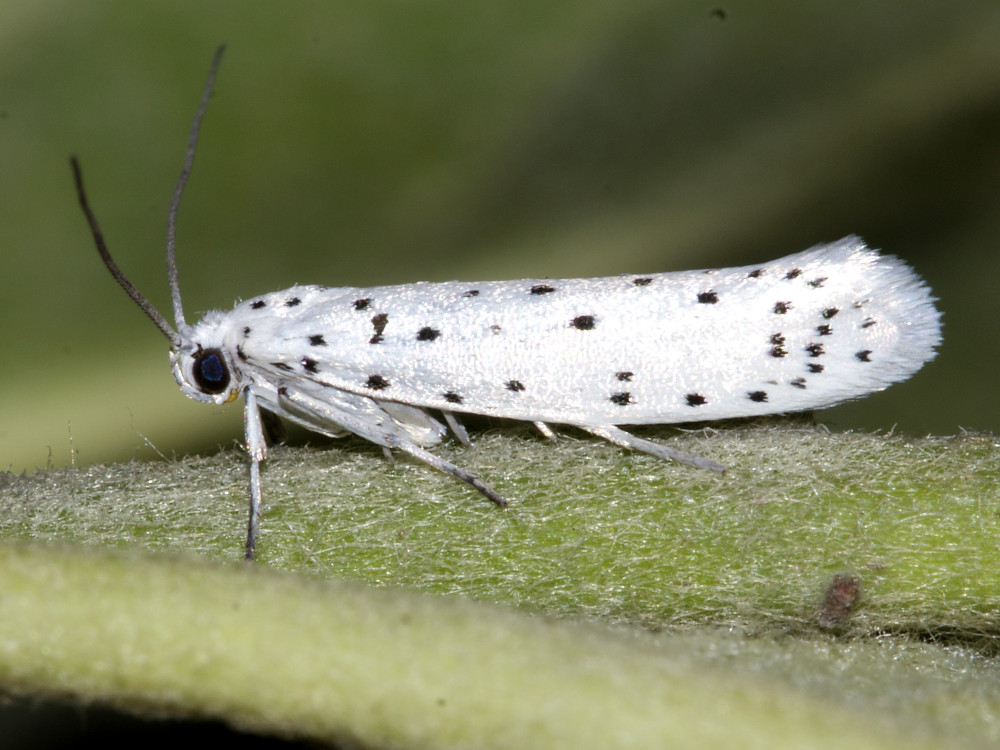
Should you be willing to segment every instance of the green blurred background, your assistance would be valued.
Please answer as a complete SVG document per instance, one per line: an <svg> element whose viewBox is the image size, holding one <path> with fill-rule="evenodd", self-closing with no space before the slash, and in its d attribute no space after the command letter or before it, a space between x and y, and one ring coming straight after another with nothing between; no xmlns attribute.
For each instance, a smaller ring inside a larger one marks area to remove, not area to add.
<svg viewBox="0 0 1000 750"><path fill-rule="evenodd" d="M214 449L241 436L239 406L218 410L183 398L169 373L166 341L113 283L99 262L73 193L67 156L77 154L111 250L139 288L169 314L162 253L166 211L213 48L229 43L179 223L179 266L188 317L291 284L364 285L416 281L652 272L761 262L854 232L911 262L933 287L945 312L945 341L938 359L907 383L821 415L834 428L896 428L914 434L1000 428L1000 401L996 394L1000 212L1000 4L981 0L860 2L544 2L93 2L6 0L0 8L0 318L7 337L0 366L0 468L20 470Z"/></svg>

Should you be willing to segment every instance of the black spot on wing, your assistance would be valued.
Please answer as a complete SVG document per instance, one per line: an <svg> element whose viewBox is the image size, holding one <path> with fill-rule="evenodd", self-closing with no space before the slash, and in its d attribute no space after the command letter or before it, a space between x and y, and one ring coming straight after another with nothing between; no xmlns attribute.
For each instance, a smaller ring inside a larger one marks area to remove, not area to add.
<svg viewBox="0 0 1000 750"><path fill-rule="evenodd" d="M862 322L861 327L862 329L866 329L875 325L876 321L871 318L869 318Z"/></svg>
<svg viewBox="0 0 1000 750"><path fill-rule="evenodd" d="M824 365L815 363L807 363L807 368L810 373L820 373L824 371Z"/></svg>
<svg viewBox="0 0 1000 750"><path fill-rule="evenodd" d="M301 364L304 370L311 373L318 373L318 362L310 357L305 357L301 360Z"/></svg>
<svg viewBox="0 0 1000 750"><path fill-rule="evenodd" d="M596 323L595 316L591 315L581 315L574 318L573 319L570 324L574 328L581 330L591 330L595 328Z"/></svg>
<svg viewBox="0 0 1000 750"><path fill-rule="evenodd" d="M251 328L249 326L245 326L242 330L242 331L244 338L245 338L249 336L251 332Z"/></svg>
<svg viewBox="0 0 1000 750"><path fill-rule="evenodd" d="M768 401L768 397L766 392L758 390L759 391L753 391L748 393L747 396L751 401L758 403L763 403Z"/></svg>
<svg viewBox="0 0 1000 750"><path fill-rule="evenodd" d="M790 280L795 279L803 273L802 269L796 268L791 270L785 275L785 279Z"/></svg>
<svg viewBox="0 0 1000 750"><path fill-rule="evenodd" d="M463 398L458 394L453 391L449 391L445 393L444 392L443 397L447 402L455 404L460 404L463 402Z"/></svg>
<svg viewBox="0 0 1000 750"><path fill-rule="evenodd" d="M372 301L372 298L361 298L354 301L353 304L354 309L358 311L362 311L368 309Z"/></svg>
<svg viewBox="0 0 1000 750"><path fill-rule="evenodd" d="M786 314L792 307L792 303L789 301L780 301L776 302L772 310L773 314Z"/></svg>
<svg viewBox="0 0 1000 750"><path fill-rule="evenodd" d="M475 297L480 295L480 291L477 289L470 289L463 293L463 297L469 297L467 298Z"/></svg>
<svg viewBox="0 0 1000 750"><path fill-rule="evenodd" d="M300 297L291 297L285 301L284 305L287 307L293 307L297 306L302 303Z"/></svg>
<svg viewBox="0 0 1000 750"><path fill-rule="evenodd" d="M266 307L266 300L258 300L252 301L251 305L251 309L257 310Z"/></svg>
<svg viewBox="0 0 1000 750"><path fill-rule="evenodd" d="M326 342L323 335L319 334L309 336L309 341L310 345L315 346L325 346Z"/></svg>
<svg viewBox="0 0 1000 750"><path fill-rule="evenodd" d="M685 394L685 401L688 406L694 407L703 405L707 403L707 399L703 395L695 393Z"/></svg>
<svg viewBox="0 0 1000 750"><path fill-rule="evenodd" d="M638 277L633 279L632 284L639 287L647 286L652 283L653 279L650 277Z"/></svg>
<svg viewBox="0 0 1000 750"><path fill-rule="evenodd" d="M515 392L520 392L525 390L525 387L521 381L517 380L510 380L505 383L505 388L510 391Z"/></svg>
<svg viewBox="0 0 1000 750"><path fill-rule="evenodd" d="M610 395L609 400L613 403L619 406L625 406L634 403L630 392L618 392Z"/></svg>
<svg viewBox="0 0 1000 750"><path fill-rule="evenodd" d="M806 389L806 379L802 377L797 377L788 382L791 386L801 389Z"/></svg>
<svg viewBox="0 0 1000 750"><path fill-rule="evenodd" d="M715 304L719 302L718 295L715 291L710 290L710 291L699 293L697 296L698 303L705 304Z"/></svg>
<svg viewBox="0 0 1000 750"><path fill-rule="evenodd" d="M822 318L829 320L835 316L839 313L839 309L835 307L825 309L822 313Z"/></svg>
<svg viewBox="0 0 1000 750"><path fill-rule="evenodd" d="M425 326L418 330L416 337L417 341L433 341L441 335L439 330L429 326Z"/></svg>
<svg viewBox="0 0 1000 750"><path fill-rule="evenodd" d="M623 382L628 382L632 380L634 373L630 371L620 371L615 374L616 379Z"/></svg>
<svg viewBox="0 0 1000 750"><path fill-rule="evenodd" d="M827 336L832 334L832 327L827 324L823 324L816 328L817 333L821 336Z"/></svg>
<svg viewBox="0 0 1000 750"><path fill-rule="evenodd" d="M390 383L382 376L378 374L371 374L365 382L365 387L375 390L383 390L389 387Z"/></svg>
<svg viewBox="0 0 1000 750"><path fill-rule="evenodd" d="M777 358L781 358L787 356L787 351L784 347L786 340L784 336L780 333L775 333L770 337L769 342L772 346L770 350L770 356Z"/></svg>
<svg viewBox="0 0 1000 750"><path fill-rule="evenodd" d="M545 284L539 284L531 287L529 291L533 295L542 295L552 293L556 291L555 287Z"/></svg>
<svg viewBox="0 0 1000 750"><path fill-rule="evenodd" d="M810 343L804 347L804 351L812 358L815 358L823 355L824 351L823 345L818 343Z"/></svg>
<svg viewBox="0 0 1000 750"><path fill-rule="evenodd" d="M818 278L811 280L807 283L809 287L815 288L821 288L827 279L827 277L818 277Z"/></svg>
<svg viewBox="0 0 1000 750"><path fill-rule="evenodd" d="M855 353L855 357L861 362L871 362L870 356L872 352L871 350L862 350Z"/></svg>
<svg viewBox="0 0 1000 750"><path fill-rule="evenodd" d="M751 278L754 279L759 278L764 274L764 270L759 268L752 271L747 274L747 278Z"/></svg>

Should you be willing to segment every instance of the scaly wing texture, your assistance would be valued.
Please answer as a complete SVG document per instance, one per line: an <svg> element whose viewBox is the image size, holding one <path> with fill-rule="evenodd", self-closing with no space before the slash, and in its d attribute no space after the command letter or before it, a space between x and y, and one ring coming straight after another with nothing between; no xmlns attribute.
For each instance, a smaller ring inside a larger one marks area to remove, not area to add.
<svg viewBox="0 0 1000 750"><path fill-rule="evenodd" d="M648 424L717 419L819 408L870 393L908 377L934 356L940 337L940 317L926 286L903 261L867 249L859 238L850 237L765 264L729 269L583 279L429 283L367 288L297 287L245 301L232 310L226 345L237 354L234 363L273 381L305 379L315 384L416 406L526 420L583 425Z"/></svg>

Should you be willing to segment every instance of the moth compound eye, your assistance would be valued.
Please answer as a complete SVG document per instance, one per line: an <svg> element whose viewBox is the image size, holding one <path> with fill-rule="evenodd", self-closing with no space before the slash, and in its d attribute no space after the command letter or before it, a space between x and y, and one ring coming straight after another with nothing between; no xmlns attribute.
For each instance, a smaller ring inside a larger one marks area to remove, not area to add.
<svg viewBox="0 0 1000 750"><path fill-rule="evenodd" d="M193 377L196 384L201 391L207 394L217 394L225 391L230 382L230 374L221 353L216 349L209 349L200 352L195 356L192 369Z"/></svg>

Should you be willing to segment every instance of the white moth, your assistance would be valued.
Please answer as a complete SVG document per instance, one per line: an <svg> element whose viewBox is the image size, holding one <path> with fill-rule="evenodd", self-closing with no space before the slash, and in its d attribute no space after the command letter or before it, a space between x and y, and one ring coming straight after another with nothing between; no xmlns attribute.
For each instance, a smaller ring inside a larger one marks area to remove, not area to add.
<svg viewBox="0 0 1000 750"><path fill-rule="evenodd" d="M219 48L194 122L186 160L169 213L167 253L176 331L128 281L111 258L85 196L78 165L72 160L79 196L100 253L113 276L170 340L172 372L182 391L192 399L220 405L244 397L246 444L250 460L250 515L245 557L254 556L261 505L260 462L267 456L261 409L331 437L354 433L388 450L399 449L471 485L499 506L506 501L480 479L426 450L444 440L448 428L466 445L469 439L455 415L467 413L530 421L551 438L549 423L572 425L624 447L722 472L720 465L629 434L618 426L722 419L821 408L876 391L907 378L933 357L940 340L940 317L927 287L903 261L867 248L860 238L849 237L765 264L726 269L582 279L526 279L517 281L424 283L366 288L299 286L247 299L228 312L210 311L195 327L185 323L177 281L174 232L178 203L192 163L196 140L221 54Z"/></svg>

